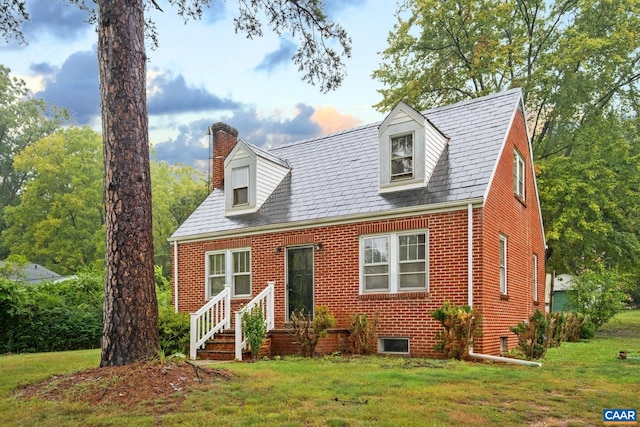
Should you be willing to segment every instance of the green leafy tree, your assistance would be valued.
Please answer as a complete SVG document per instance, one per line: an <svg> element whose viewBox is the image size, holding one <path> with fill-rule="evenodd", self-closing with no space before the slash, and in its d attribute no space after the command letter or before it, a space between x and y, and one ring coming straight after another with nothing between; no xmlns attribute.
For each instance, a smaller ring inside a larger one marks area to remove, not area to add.
<svg viewBox="0 0 640 427"><path fill-rule="evenodd" d="M144 12L161 9L155 0L137 0L127 1L95 0L96 9L90 9L85 0L67 0L93 13L90 20L98 25L98 65L99 69L105 168L104 191L105 196L106 254L105 298L101 366L123 365L154 357L158 347L158 313L154 282L152 209L149 156L148 119L146 100L146 57L144 37L145 28L155 43L155 28ZM350 55L350 40L342 27L328 20L317 0L253 0L249 2L239 2L239 15L235 20L236 31L244 32L250 38L263 35L263 20L276 33L288 32L299 39L300 46L292 59L308 82L319 85L322 91L335 89L344 77L343 55ZM23 40L19 25L30 18L25 9L25 1L0 1L0 32L4 38L14 37ZM185 20L202 17L202 7L207 7L211 0L178 0L169 2Z"/></svg>
<svg viewBox="0 0 640 427"><path fill-rule="evenodd" d="M640 277L637 261L640 238L638 208L638 111L640 98L640 3L623 0L505 0L405 0L399 6L396 25L388 38L389 46L382 53L382 64L372 75L384 85L380 92L383 98L375 107L382 111L390 110L398 101L403 100L420 109L468 99L521 86L529 120L549 250L549 265L562 271L571 271L585 253L593 249L606 251L613 263L627 274L634 274L637 283Z"/></svg>
<svg viewBox="0 0 640 427"><path fill-rule="evenodd" d="M13 254L19 254L33 262L39 263L61 274L73 273L85 268L103 264L104 254L104 215L102 191L102 140L99 134L88 127L61 130L25 148L13 159L16 171L29 174L30 178L23 186L19 205L5 207L7 227L3 233L3 239Z"/></svg>
<svg viewBox="0 0 640 427"><path fill-rule="evenodd" d="M153 217L154 254L155 264L162 267L164 274L169 275L171 271L171 249L167 239L187 218L208 195L206 179L203 173L187 166L181 165L170 165L165 162L161 162L156 159L151 162L152 195L154 216Z"/></svg>
<svg viewBox="0 0 640 427"><path fill-rule="evenodd" d="M24 81L10 77L10 69L0 65L0 234L6 226L2 207L16 205L20 200L20 189L29 177L29 171L20 171L15 169L13 159L21 151L41 138L54 132L67 117L65 111L50 106L40 99L28 97ZM0 238L0 260L8 255L8 249Z"/></svg>
<svg viewBox="0 0 640 427"><path fill-rule="evenodd" d="M606 267L604 253L590 261L581 269L573 280L571 290L568 295L569 302L572 308L577 314L585 317L597 329L604 325L625 307L630 298L627 292L628 287L620 274L616 271Z"/></svg>

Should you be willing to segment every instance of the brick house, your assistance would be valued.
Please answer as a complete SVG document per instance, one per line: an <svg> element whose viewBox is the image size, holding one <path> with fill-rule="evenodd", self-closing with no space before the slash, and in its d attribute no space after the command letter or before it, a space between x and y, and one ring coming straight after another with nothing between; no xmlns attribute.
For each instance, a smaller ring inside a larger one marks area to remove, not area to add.
<svg viewBox="0 0 640 427"><path fill-rule="evenodd" d="M268 290L270 294L270 353L285 354L294 351L291 336L283 331L292 311L313 312L315 306L326 304L338 323L329 338L319 345L318 352L347 350L350 316L357 314L379 315L377 352L407 354L413 356L438 356L433 350L439 325L429 314L446 301L460 305L470 304L483 314L483 336L473 351L495 356L516 345L516 337L508 328L529 317L538 308L544 310L545 241L521 90L512 90L421 112L402 102L381 122L264 150L237 138L239 132L224 123L213 124L213 177L211 194L170 238L173 248L173 299L177 311L201 313L207 325L218 323L223 330L232 326L231 314ZM211 303L219 293L227 292L226 303L213 308ZM192 329L203 330L202 323L195 324L192 316ZM209 301L209 310L201 309Z"/></svg>

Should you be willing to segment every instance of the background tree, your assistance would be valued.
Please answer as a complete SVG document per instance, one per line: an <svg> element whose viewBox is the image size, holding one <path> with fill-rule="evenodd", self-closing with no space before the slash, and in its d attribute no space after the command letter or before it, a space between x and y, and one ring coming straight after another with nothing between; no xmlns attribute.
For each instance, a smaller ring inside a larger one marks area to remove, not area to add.
<svg viewBox="0 0 640 427"><path fill-rule="evenodd" d="M203 173L187 166L181 165L170 165L165 162L159 162L156 157L151 163L152 195L154 216L153 217L154 253L155 265L161 267L164 275L169 277L171 270L171 248L167 240L170 236L208 195L206 178Z"/></svg>
<svg viewBox="0 0 640 427"><path fill-rule="evenodd" d="M50 134L59 127L67 117L65 111L49 106L42 100L27 97L25 82L9 76L10 70L0 64L0 233L5 229L5 222L3 211L4 206L17 205L20 197L19 190L29 175L29 171L18 171L14 169L13 159L20 151L29 146L42 137ZM6 258L9 250L0 238L0 259Z"/></svg>
<svg viewBox="0 0 640 427"><path fill-rule="evenodd" d="M14 165L17 172L29 176L29 180L22 186L19 205L5 207L7 225L2 238L13 254L21 255L33 262L39 263L61 274L75 273L83 268L104 264L104 213L102 191L102 137L88 127L61 130L27 147L14 157Z"/></svg>
<svg viewBox="0 0 640 427"><path fill-rule="evenodd" d="M146 57L144 39L145 25L154 40L155 29L144 13L147 8L160 9L155 0L96 0L97 9L93 15L98 28L98 53L105 168L106 275L101 366L121 365L153 357L158 347L157 303L154 285L150 175L148 137L148 117L146 105ZM322 10L322 4L316 0L253 0L249 2L239 2L239 15L235 22L236 30L244 32L249 38L262 35L262 18L276 33L289 32L301 42L293 58L305 80L327 91L336 88L345 76L341 56L350 54L350 40L342 27L328 20ZM24 1L3 0L0 4L3 17L0 24L11 26L2 28L3 36L22 37L18 25L29 18L24 8ZM178 14L186 19L199 17L211 0L177 0L168 2L177 7ZM87 9L85 0L67 0ZM332 42L337 43L339 52L332 47Z"/></svg>
<svg viewBox="0 0 640 427"><path fill-rule="evenodd" d="M388 38L389 47L382 52L382 64L372 75L383 84L382 99L375 107L382 111L389 110L401 99L420 109L472 98L521 86L529 118L545 226L549 248L547 264L562 271L574 272L580 258L592 249L606 253L627 278L638 283L640 272L636 264L640 240L638 216L639 189L638 182L638 108L640 101L640 3L621 0L430 0L406 0L398 7L398 21Z"/></svg>

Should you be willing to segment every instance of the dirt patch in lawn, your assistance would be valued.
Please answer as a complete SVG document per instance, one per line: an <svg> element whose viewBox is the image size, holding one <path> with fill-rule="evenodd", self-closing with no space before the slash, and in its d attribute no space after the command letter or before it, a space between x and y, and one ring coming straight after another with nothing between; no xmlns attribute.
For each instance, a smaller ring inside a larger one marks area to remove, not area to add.
<svg viewBox="0 0 640 427"><path fill-rule="evenodd" d="M54 376L40 382L20 387L14 391L14 397L26 399L35 398L50 400L84 402L90 405L113 404L126 408L131 408L144 403L151 404L162 400L164 410L169 411L179 406L187 396L190 390L214 387L217 382L230 380L231 374L223 369L204 368L187 362L160 363L156 362L145 362L123 366L98 368L61 376Z"/></svg>

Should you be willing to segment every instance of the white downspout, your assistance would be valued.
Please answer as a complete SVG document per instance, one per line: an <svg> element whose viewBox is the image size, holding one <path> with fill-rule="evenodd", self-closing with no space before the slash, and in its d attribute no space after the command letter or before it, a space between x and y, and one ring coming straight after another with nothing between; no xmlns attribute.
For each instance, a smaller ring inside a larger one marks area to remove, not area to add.
<svg viewBox="0 0 640 427"><path fill-rule="evenodd" d="M468 303L469 307L473 308L473 207L470 202L468 205L468 280ZM542 363L536 362L509 358L476 353L474 353L470 347L469 356L473 358L493 361L498 362L517 364L521 365L541 367Z"/></svg>
<svg viewBox="0 0 640 427"><path fill-rule="evenodd" d="M174 306L175 312L178 312L178 256L178 242L174 240L173 244L174 254L174 295L175 295Z"/></svg>

